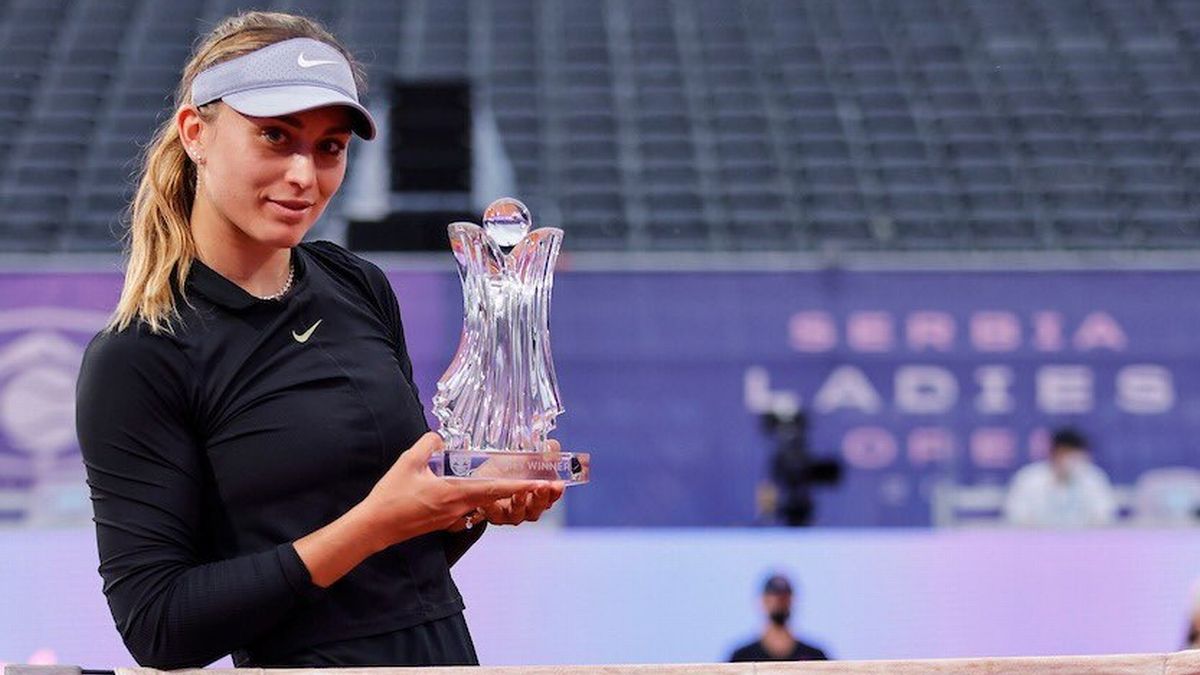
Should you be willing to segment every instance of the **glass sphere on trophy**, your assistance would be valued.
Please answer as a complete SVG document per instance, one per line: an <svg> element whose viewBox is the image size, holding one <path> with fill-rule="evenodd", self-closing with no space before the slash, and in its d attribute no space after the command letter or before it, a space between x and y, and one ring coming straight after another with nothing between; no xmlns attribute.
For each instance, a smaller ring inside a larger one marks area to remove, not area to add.
<svg viewBox="0 0 1200 675"><path fill-rule="evenodd" d="M549 314L554 268L563 237L562 229L545 227L531 231L532 219L524 204L509 197L494 201L483 213L483 227L463 221L448 225L450 244L460 272L464 302L464 325L457 353L438 382L432 405L445 443L442 451L431 458L433 472L448 478L475 479L507 478L560 480L572 485L589 481L591 457L586 453L562 452L546 438L563 411L549 343Z"/></svg>

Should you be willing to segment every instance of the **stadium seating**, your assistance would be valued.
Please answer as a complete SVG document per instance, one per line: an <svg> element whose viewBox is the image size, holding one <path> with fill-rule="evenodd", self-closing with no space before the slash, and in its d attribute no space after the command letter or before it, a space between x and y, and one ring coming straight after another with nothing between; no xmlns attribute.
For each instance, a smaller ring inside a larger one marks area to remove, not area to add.
<svg viewBox="0 0 1200 675"><path fill-rule="evenodd" d="M531 0L300 0L254 3L218 0L0 0L0 251L113 250L138 151L163 113L194 38L231 11L252 7L302 12L323 20L361 57L380 96L391 77L414 79L466 78L494 114L523 199L538 213L570 230L575 250L895 250L1145 248L1196 247L1200 228L1194 212L1200 160L1200 5L1184 0L908 0L894 3L863 0L565 0L556 3Z"/></svg>

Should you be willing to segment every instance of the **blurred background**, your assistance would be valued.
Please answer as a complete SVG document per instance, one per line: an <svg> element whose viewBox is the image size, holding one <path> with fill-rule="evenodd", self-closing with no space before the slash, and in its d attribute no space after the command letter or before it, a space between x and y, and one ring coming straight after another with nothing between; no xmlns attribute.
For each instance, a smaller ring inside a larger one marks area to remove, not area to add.
<svg viewBox="0 0 1200 675"><path fill-rule="evenodd" d="M74 383L84 345L103 326L120 290L120 238L140 150L171 111L171 95L195 37L242 8L298 12L319 19L354 51L370 73L366 102L382 125L380 139L352 145L350 177L310 238L338 241L387 269L398 297L425 406L459 339L463 299L444 228L508 194L528 203L537 224L566 231L552 305L553 352L566 411L555 434L567 448L593 452L593 482L570 493L539 525L491 532L455 569L485 664L721 661L763 628L759 594L766 574L783 571L796 587L792 629L839 659L1172 651L1186 646L1200 564L1200 303L1200 193L1200 3L1178 0L292 0L0 0L0 661L131 666L101 596L89 502L73 426ZM1054 448L1064 429L1081 441Z"/></svg>

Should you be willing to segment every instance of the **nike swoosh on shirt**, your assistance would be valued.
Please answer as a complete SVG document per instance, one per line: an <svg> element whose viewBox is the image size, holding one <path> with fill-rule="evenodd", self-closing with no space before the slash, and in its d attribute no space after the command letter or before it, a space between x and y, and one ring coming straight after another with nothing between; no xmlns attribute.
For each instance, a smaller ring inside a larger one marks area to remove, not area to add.
<svg viewBox="0 0 1200 675"><path fill-rule="evenodd" d="M297 64L303 68L309 68L321 65L333 65L338 62L331 60L310 60L306 59L303 53L299 53L297 60Z"/></svg>
<svg viewBox="0 0 1200 675"><path fill-rule="evenodd" d="M292 336L297 342L302 344L308 341L308 340L322 322L324 320L318 320L316 323L302 333L292 332Z"/></svg>

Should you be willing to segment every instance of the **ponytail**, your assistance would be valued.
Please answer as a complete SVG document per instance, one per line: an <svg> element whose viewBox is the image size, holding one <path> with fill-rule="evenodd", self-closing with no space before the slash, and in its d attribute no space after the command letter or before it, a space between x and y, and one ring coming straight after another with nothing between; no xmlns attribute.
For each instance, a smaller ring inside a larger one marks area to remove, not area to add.
<svg viewBox="0 0 1200 675"><path fill-rule="evenodd" d="M196 253L189 221L196 188L196 169L183 147L174 116L161 124L145 153L141 179L131 207L127 244L128 258L123 289L109 328L121 331L137 320L144 322L153 333L171 332L173 320L178 317L171 278L182 289Z"/></svg>

